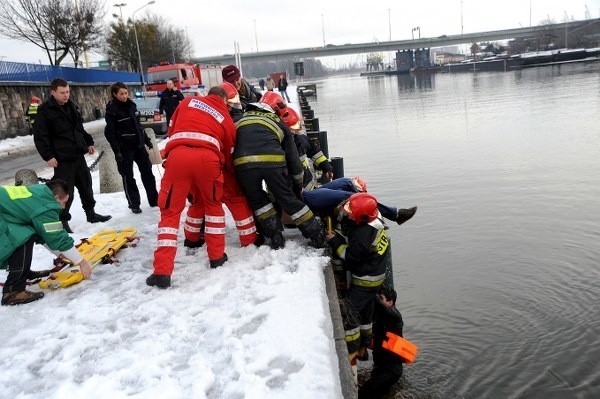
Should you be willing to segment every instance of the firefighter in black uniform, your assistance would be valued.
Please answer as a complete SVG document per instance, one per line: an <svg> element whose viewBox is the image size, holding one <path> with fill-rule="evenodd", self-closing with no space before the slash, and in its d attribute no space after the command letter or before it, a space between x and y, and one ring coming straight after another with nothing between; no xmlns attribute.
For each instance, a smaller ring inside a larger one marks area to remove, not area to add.
<svg viewBox="0 0 600 399"><path fill-rule="evenodd" d="M379 291L375 306L373 321L373 359L374 367L368 380L360 387L358 395L359 399L366 398L379 398L385 395L389 391L390 387L398 381L402 375L403 369L403 359L398 355L387 349L383 348L382 343L387 339L386 334L390 332L401 337L403 336L403 321L401 313L395 306L397 297L396 291L388 287L384 287Z"/></svg>
<svg viewBox="0 0 600 399"><path fill-rule="evenodd" d="M162 114L164 110L166 116L167 130L170 124L170 120L175 110L179 104L184 98L183 94L178 90L176 89L172 80L167 80L167 88L161 93L159 105L159 113Z"/></svg>
<svg viewBox="0 0 600 399"><path fill-rule="evenodd" d="M282 248L285 242L282 234L283 226L275 208L262 186L263 179L276 200L289 215L305 237L311 239L311 246L322 247L326 240L321 226L307 206L298 198L302 189L303 170L291 132L270 106L263 102L248 104L248 109L237 123L237 135L233 162L239 181L260 226L262 234L271 239L271 247L275 249Z"/></svg>
<svg viewBox="0 0 600 399"><path fill-rule="evenodd" d="M328 234L327 239L335 257L343 260L345 269L351 272L351 280L346 295L343 312L345 336L351 363L355 367L357 355L364 353L370 342L371 336L373 311L377 293L386 276L386 259L389 248L389 241L382 218L378 211L376 198L367 193L358 193L351 196L336 208L336 231Z"/></svg>
<svg viewBox="0 0 600 399"><path fill-rule="evenodd" d="M333 169L329 161L321 149L318 141L310 140L307 135L300 132L302 128L299 117L294 109L287 107L281 118L290 129L294 136L295 143L298 150L299 156L304 168L304 182L303 184L304 190L312 190L314 187L314 179L309 164L309 157L312 162L315 169L321 170L326 177L326 181L331 181L333 177ZM264 96L266 102L271 95L276 93L268 92Z"/></svg>
<svg viewBox="0 0 600 399"><path fill-rule="evenodd" d="M59 178L65 180L69 187L69 199L60 217L66 231L72 233L68 221L72 218L69 212L73 199L74 187L77 187L88 222L93 223L108 221L112 216L97 214L94 209L96 203L93 196L92 183L92 178L84 157L84 153L95 154L93 137L84 130L82 117L76 104L69 99L70 91L68 83L63 78L56 78L51 81L50 88L51 97L39 107L34 128L34 142L37 150L48 166L54 168L54 178Z"/></svg>
<svg viewBox="0 0 600 399"><path fill-rule="evenodd" d="M107 104L105 117L106 123L104 134L114 153L119 173L122 177L124 189L129 208L133 213L138 214L142 212L140 208L140 195L133 172L133 162L138 165L148 201L151 207L157 206L158 193L156 187L156 181L152 171L152 164L144 145L152 149L152 143L139 122L139 113L136 105L128 96L127 86L120 81L111 86L112 100Z"/></svg>

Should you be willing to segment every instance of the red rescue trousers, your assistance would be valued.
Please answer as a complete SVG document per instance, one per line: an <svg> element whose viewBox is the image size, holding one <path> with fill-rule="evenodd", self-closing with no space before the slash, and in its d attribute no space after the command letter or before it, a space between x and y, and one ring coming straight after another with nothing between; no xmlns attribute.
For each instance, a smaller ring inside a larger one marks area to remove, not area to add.
<svg viewBox="0 0 600 399"><path fill-rule="evenodd" d="M227 170L223 170L225 179L223 201L231 213L235 222L238 231L240 243L242 247L252 244L256 241L257 236L255 223L252 211L245 196L242 192L235 174Z"/></svg>
<svg viewBox="0 0 600 399"><path fill-rule="evenodd" d="M241 191L235 174L223 169L224 181L224 187L223 202L230 211L234 220L238 232L240 243L242 247L252 244L257 240L257 232L252 210L249 205L246 198ZM187 216L184 225L185 238L195 243L204 236L202 229L202 224L204 221L204 206L201 200L197 199L202 197L197 192L192 192L192 204L188 209Z"/></svg>
<svg viewBox="0 0 600 399"><path fill-rule="evenodd" d="M158 241L154 256L154 275L171 275L174 267L174 261L177 249L177 238L181 214L185 206L188 193L198 193L202 201L200 206L204 208L205 218L205 238L209 260L217 260L223 258L225 247L225 217L222 205L223 187L223 177L221 164L217 153L209 149L183 146L179 146L170 151L168 158L165 164L165 173L162 179L158 202L161 213L161 218L158 225ZM192 212L188 211L188 217L194 218L194 214L202 209L196 209L192 206Z"/></svg>

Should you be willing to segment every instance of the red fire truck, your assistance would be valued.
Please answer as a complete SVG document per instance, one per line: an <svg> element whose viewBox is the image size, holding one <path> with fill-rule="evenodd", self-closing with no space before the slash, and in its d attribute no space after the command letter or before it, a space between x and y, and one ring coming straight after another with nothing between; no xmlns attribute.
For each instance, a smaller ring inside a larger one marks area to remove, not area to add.
<svg viewBox="0 0 600 399"><path fill-rule="evenodd" d="M218 85L222 82L222 67L219 65L193 64L187 63L171 64L167 62L161 62L160 65L148 68L148 78L147 91L162 91L166 89L166 82L171 79L178 90L193 90L201 86L208 88Z"/></svg>

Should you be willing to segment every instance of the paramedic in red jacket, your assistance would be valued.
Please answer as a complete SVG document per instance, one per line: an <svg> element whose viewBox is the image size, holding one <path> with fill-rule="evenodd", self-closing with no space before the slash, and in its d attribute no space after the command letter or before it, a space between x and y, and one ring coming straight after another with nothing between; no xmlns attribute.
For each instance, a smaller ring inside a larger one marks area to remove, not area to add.
<svg viewBox="0 0 600 399"><path fill-rule="evenodd" d="M158 202L162 214L158 226L158 245L154 255L154 273L145 280L148 285L163 288L169 287L177 248L177 238L181 213L185 207L187 194L191 192L200 196L199 206L203 208L205 225L204 237L211 267L218 267L228 259L225 253L225 213L222 205L223 187L223 166L230 160L235 138L235 127L226 107L227 94L221 87L212 87L206 97L189 97L183 100L174 113L168 133L169 141L165 148L165 173L162 179ZM188 211L188 218L194 216L193 204Z"/></svg>

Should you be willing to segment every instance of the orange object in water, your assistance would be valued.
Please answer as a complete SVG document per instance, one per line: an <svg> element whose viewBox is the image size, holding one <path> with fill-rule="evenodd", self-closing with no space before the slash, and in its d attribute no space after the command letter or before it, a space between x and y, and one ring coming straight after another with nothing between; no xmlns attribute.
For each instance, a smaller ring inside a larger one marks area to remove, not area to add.
<svg viewBox="0 0 600 399"><path fill-rule="evenodd" d="M412 363L415 359L418 351L418 347L404 338L390 332L387 332L386 335L389 340L382 342L382 347L398 355L404 359L407 364Z"/></svg>

